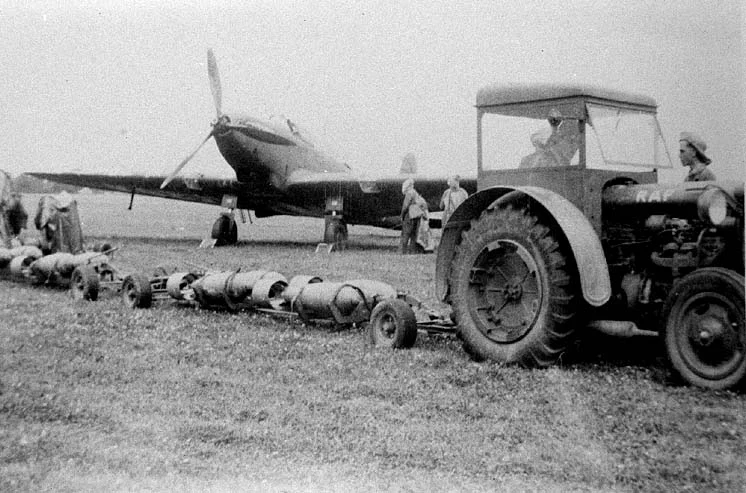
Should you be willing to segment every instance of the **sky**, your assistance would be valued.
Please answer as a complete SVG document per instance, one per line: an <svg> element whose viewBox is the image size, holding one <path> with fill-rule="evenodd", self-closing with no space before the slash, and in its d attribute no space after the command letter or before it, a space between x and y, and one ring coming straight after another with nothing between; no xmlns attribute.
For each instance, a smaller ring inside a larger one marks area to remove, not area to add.
<svg viewBox="0 0 746 493"><path fill-rule="evenodd" d="M687 172L678 162L678 134L692 130L706 140L717 178L743 180L746 167L746 87L743 28L746 19L741 0L618 1L614 0L390 1L251 1L229 2L191 1L80 1L55 2L0 0L0 110L0 167L14 175L27 171L78 172L118 174L167 174L207 136L216 115L207 77L206 50L212 47L217 58L223 90L223 108L262 117L283 113L313 134L319 147L367 174L397 174L403 155L414 152L420 173L474 175L476 171L476 91L485 84L525 82L569 82L598 85L652 96L659 104L659 120L675 168L661 172L662 181L681 181ZM211 140L189 164L184 173L233 176Z"/></svg>

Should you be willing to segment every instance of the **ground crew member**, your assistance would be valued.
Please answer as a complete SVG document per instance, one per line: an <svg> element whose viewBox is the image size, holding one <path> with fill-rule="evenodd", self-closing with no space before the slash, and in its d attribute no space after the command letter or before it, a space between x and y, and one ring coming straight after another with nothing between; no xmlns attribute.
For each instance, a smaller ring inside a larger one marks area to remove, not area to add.
<svg viewBox="0 0 746 493"><path fill-rule="evenodd" d="M716 181L715 175L708 167L712 161L707 157L705 153L707 146L703 139L691 132L682 132L680 135L680 158L682 165L690 168L688 173L684 182L710 181Z"/></svg>
<svg viewBox="0 0 746 493"><path fill-rule="evenodd" d="M442 224L444 226L457 207L468 198L468 193L465 189L461 188L459 182L460 178L459 175L452 175L447 181L449 188L444 191L440 201L440 207L443 209Z"/></svg>

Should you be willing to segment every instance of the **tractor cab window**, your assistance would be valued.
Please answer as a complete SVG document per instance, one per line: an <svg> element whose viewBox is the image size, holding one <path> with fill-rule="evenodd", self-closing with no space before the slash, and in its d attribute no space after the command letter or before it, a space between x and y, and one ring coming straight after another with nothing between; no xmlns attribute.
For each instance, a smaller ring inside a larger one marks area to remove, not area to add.
<svg viewBox="0 0 746 493"><path fill-rule="evenodd" d="M481 120L482 154L482 167L487 170L496 170L574 166L579 163L579 150L582 140L577 119L549 120L484 113Z"/></svg>
<svg viewBox="0 0 746 493"><path fill-rule="evenodd" d="M639 171L639 167L658 168L672 166L656 117L653 113L610 107L588 103L587 107L590 123L587 135L587 167L620 170L635 170Z"/></svg>

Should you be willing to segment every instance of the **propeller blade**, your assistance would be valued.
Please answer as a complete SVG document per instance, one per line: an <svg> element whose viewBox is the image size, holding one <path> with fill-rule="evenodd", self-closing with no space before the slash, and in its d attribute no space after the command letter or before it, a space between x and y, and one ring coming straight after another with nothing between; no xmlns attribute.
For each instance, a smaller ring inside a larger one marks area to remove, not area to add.
<svg viewBox="0 0 746 493"><path fill-rule="evenodd" d="M178 174L183 168L196 154L202 147L214 134L214 130L211 130L207 136L196 149L179 164L176 168L163 182L159 188L164 189Z"/></svg>
<svg viewBox="0 0 746 493"><path fill-rule="evenodd" d="M210 82L210 86L213 97L218 119L222 116L222 91L216 59L212 49L208 49L207 55L208 61L208 75Z"/></svg>

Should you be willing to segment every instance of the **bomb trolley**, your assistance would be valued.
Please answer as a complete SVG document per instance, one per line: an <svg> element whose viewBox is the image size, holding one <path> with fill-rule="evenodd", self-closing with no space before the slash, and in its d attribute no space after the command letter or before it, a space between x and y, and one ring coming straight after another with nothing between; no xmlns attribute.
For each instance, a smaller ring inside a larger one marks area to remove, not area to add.
<svg viewBox="0 0 746 493"><path fill-rule="evenodd" d="M11 249L1 249L0 254L0 268L4 277L15 280L27 281L37 285L41 284L69 288L72 298L93 301L98 299L99 292L103 289L119 291L127 278L110 261L112 255L118 248L110 248L100 251L88 251L76 254L59 252L44 256L37 247L24 246Z"/></svg>
<svg viewBox="0 0 746 493"><path fill-rule="evenodd" d="M331 322L340 327L366 324L371 344L396 348L408 348L414 345L419 330L442 333L454 332L454 323L426 307L420 300L379 281L361 279L342 282L325 282L317 276L298 275L288 280L278 272L262 270L239 271L185 272L157 275L149 279L141 274L131 274L124 280L121 291L124 303L131 308L150 308L155 300L170 300L202 308L226 309L232 312L250 310L280 316L297 318L305 322Z"/></svg>

